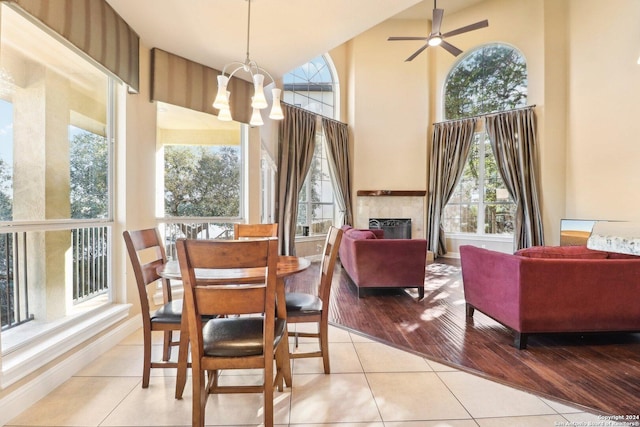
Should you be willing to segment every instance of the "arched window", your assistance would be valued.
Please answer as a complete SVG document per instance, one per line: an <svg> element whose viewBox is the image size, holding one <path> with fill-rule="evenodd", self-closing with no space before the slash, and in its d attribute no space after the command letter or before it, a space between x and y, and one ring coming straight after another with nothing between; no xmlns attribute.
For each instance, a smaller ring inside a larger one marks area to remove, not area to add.
<svg viewBox="0 0 640 427"><path fill-rule="evenodd" d="M338 84L333 65L327 55L322 55L317 57L305 64L286 74L283 78L284 90L283 100L288 103L330 118L337 118L336 104Z"/></svg>
<svg viewBox="0 0 640 427"><path fill-rule="evenodd" d="M297 226L296 234L301 236L312 235L323 235L334 222L336 215L333 188L330 175L324 135L320 126L316 136L316 143L314 155L310 169L299 195ZM338 87L333 66L328 55L322 55L284 75L283 80L284 85L283 100L288 103L330 118L337 118L338 113L337 109Z"/></svg>
<svg viewBox="0 0 640 427"><path fill-rule="evenodd" d="M527 72L525 58L516 48L502 44L490 44L467 53L451 70L445 83L444 92L444 108L446 120L458 119L508 110L525 106L527 99ZM478 129L475 134L468 160L459 183L444 212L443 223L445 230L450 233L468 233L490 235L509 235L513 234L515 206L498 172L488 136L483 129Z"/></svg>

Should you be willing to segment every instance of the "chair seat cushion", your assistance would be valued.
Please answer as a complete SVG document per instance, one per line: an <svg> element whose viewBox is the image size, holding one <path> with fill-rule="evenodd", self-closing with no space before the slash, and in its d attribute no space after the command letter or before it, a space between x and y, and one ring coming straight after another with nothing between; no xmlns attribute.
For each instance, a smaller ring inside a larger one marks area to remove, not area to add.
<svg viewBox="0 0 640 427"><path fill-rule="evenodd" d="M263 354L263 318L259 317L238 317L234 318L218 318L208 321L203 328L203 350L205 356L218 357L238 357L255 356ZM286 325L285 319L276 319L274 334L274 347L278 345L284 334Z"/></svg>
<svg viewBox="0 0 640 427"><path fill-rule="evenodd" d="M180 323L183 307L183 299L176 299L164 305L154 312L151 316L151 321L157 323Z"/></svg>
<svg viewBox="0 0 640 427"><path fill-rule="evenodd" d="M300 315L309 314L317 314L321 312L322 308L322 303L321 299L313 295L304 293L286 293L285 297L286 299L286 311Z"/></svg>

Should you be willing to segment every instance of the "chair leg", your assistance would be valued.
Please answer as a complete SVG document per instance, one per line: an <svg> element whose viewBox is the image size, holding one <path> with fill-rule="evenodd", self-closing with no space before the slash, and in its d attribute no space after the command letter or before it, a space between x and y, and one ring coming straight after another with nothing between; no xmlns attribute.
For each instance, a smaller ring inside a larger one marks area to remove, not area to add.
<svg viewBox="0 0 640 427"><path fill-rule="evenodd" d="M284 374L283 367L286 362L287 358L285 347L279 344L275 351L275 357L276 367L275 378L273 383L279 392L284 392Z"/></svg>
<svg viewBox="0 0 640 427"><path fill-rule="evenodd" d="M144 330L143 333L143 367L142 384L142 388L148 388L150 379L151 361L151 332Z"/></svg>
<svg viewBox="0 0 640 427"><path fill-rule="evenodd" d="M219 371L217 370L208 370L207 373L207 382L206 389L208 393L213 393L218 387Z"/></svg>
<svg viewBox="0 0 640 427"><path fill-rule="evenodd" d="M323 321L318 325L319 329L319 341L320 349L322 354L324 370L324 374L330 374L329 348L328 339L328 325L327 321Z"/></svg>
<svg viewBox="0 0 640 427"><path fill-rule="evenodd" d="M198 368L197 370L193 369L192 376L193 395L192 400L192 427L204 427L205 408L208 396L204 372Z"/></svg>
<svg viewBox="0 0 640 427"><path fill-rule="evenodd" d="M264 400L263 404L264 412L264 423L265 427L273 427L274 423L274 391L273 384L274 380L273 361L267 360L265 363L264 375L263 396Z"/></svg>
<svg viewBox="0 0 640 427"><path fill-rule="evenodd" d="M172 331L164 331L163 353L163 357L162 360L165 361L169 361L171 356Z"/></svg>

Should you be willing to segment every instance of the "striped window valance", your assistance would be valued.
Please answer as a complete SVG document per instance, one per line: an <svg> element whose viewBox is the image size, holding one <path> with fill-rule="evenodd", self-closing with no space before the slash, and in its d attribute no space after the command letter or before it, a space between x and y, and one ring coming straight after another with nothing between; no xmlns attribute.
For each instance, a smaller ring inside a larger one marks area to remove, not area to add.
<svg viewBox="0 0 640 427"><path fill-rule="evenodd" d="M0 0L8 4L14 4L55 32L59 34L80 50L84 52L137 92L139 88L139 37L133 30L115 11L105 0Z"/></svg>
<svg viewBox="0 0 640 427"><path fill-rule="evenodd" d="M151 100L165 102L194 110L216 115L218 111L213 108L212 103L217 93L217 76L222 72L154 47L151 58L152 81L151 88ZM235 122L249 123L252 110L249 102L253 92L253 85L246 81L234 77L229 81L228 88L231 94L230 103L231 112Z"/></svg>

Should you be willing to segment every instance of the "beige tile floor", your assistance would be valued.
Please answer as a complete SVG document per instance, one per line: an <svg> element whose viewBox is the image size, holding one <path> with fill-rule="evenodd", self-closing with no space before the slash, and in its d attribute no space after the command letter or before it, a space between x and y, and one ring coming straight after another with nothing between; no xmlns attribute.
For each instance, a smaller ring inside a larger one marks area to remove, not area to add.
<svg viewBox="0 0 640 427"><path fill-rule="evenodd" d="M275 425L309 427L331 426L340 427L491 427L583 425L599 425L597 415L508 387L379 343L354 333L332 326L330 331L331 375L324 375L320 359L298 359L293 361L293 388L275 393ZM13 426L190 426L191 389L188 382L183 400L174 400L175 371L153 369L149 389L141 389L142 344L141 331L129 337L7 424ZM255 426L261 423L261 395L257 394L210 395L206 410L206 426ZM225 381L251 382L260 377L251 371L225 372ZM153 350L159 355L161 347L158 333ZM315 345L301 340L300 349Z"/></svg>

